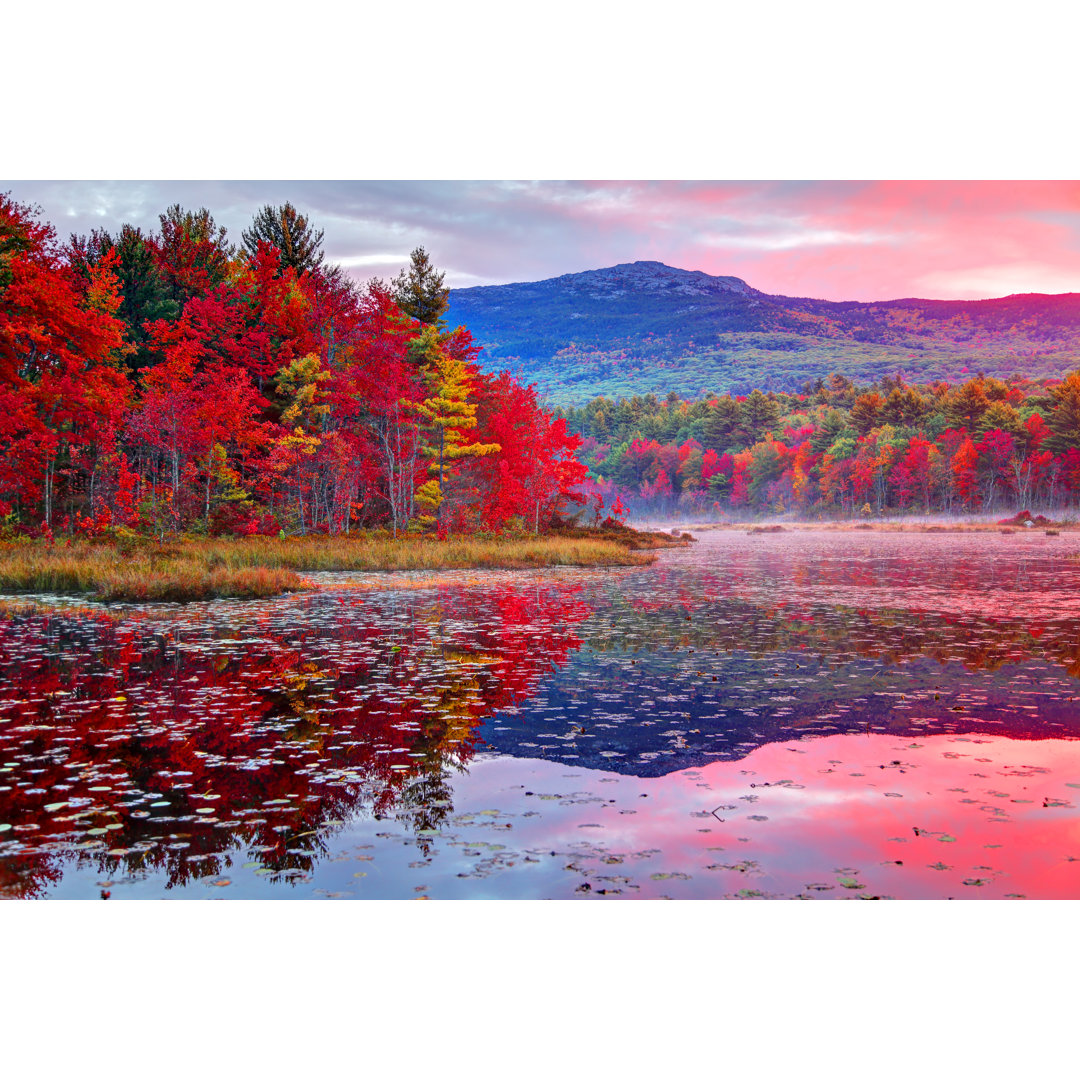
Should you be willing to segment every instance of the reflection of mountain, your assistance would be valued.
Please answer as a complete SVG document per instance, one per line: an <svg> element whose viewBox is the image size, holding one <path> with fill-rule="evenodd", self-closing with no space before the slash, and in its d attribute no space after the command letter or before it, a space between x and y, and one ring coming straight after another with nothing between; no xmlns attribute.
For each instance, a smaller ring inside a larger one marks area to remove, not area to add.
<svg viewBox="0 0 1080 1080"><path fill-rule="evenodd" d="M734 654L698 661L704 674L683 676L647 663L630 678L614 675L609 682L592 681L589 692L580 691L578 662L559 672L544 694L542 709L531 702L510 716L500 713L478 731L486 749L518 757L559 761L569 765L639 776L659 776L718 760L741 759L763 744L836 734L888 733L907 740L938 734L979 734L1034 739L1080 736L1080 710L1073 698L1036 687L1062 685L1052 666L1031 664L1026 677L1013 667L1000 669L981 681L977 702L970 691L970 675L959 666L915 657L903 667L903 692L877 681L883 665L866 660L851 661L839 668L797 652L778 652L763 658ZM1025 703L1033 708L1016 709L1017 695L1026 691ZM711 671L721 672L713 684Z"/></svg>
<svg viewBox="0 0 1080 1080"><path fill-rule="evenodd" d="M1080 736L1080 623L1074 615L1077 565L1066 559L1035 558L1031 551L972 548L970 554L904 542L831 541L788 537L770 547L740 544L741 538L708 541L650 575L648 591L615 596L589 620L581 652L524 709L485 724L483 741L501 752L638 775L661 775L716 759L739 759L763 743L841 732L888 732L910 738L936 733L982 733L1024 738Z"/></svg>
<svg viewBox="0 0 1080 1080"><path fill-rule="evenodd" d="M473 755L476 724L493 710L520 701L578 643L569 627L589 614L569 585L560 589L497 590L467 595L460 590L410 595L337 593L285 603L193 606L171 617L160 612L117 620L109 616L28 615L0 622L0 746L4 756L0 801L0 887L6 895L32 895L62 874L64 862L73 857L111 876L159 869L172 885L224 872L237 845L274 876L301 877L325 847L320 835L354 813L394 813L410 819L422 843L452 807L447 778Z"/></svg>

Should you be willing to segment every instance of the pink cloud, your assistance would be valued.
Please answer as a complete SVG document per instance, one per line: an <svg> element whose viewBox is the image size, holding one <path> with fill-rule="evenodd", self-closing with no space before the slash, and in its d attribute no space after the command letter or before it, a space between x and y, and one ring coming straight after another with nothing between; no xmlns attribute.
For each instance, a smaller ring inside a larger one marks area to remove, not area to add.
<svg viewBox="0 0 1080 1080"><path fill-rule="evenodd" d="M261 204L289 199L325 228L328 256L342 261L359 278L393 275L404 253L424 243L453 286L532 280L643 259L742 278L764 292L835 299L878 300L909 296L966 298L1032 291L1080 291L1080 181L834 181L792 182L491 181L327 182L58 182L13 184L15 198L40 204L61 235L101 226L116 228L123 220L153 228L158 212L173 202L209 206L235 239Z"/></svg>

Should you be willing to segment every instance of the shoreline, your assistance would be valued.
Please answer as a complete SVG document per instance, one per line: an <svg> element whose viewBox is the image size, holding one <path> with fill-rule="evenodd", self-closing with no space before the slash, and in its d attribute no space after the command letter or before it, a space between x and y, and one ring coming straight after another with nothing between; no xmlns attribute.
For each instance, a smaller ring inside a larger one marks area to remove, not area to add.
<svg viewBox="0 0 1080 1080"><path fill-rule="evenodd" d="M126 602L190 601L221 598L261 599L322 588L302 575L314 572L386 572L437 570L531 569L550 567L641 567L656 561L655 549L684 546L692 540L619 527L612 529L570 529L534 537L454 538L442 541L424 537L333 537L186 539L163 543L139 538L108 541L76 540L66 543L32 541L0 544L0 592L12 597L41 593Z"/></svg>
<svg viewBox="0 0 1080 1080"><path fill-rule="evenodd" d="M943 533L969 534L974 533L1002 534L1023 533L1032 535L1073 533L1080 531L1080 524L1053 522L1028 527L1022 524L1000 524L996 522L951 522L887 521L865 522L785 521L750 521L742 522L684 524L676 527L693 533L742 531L755 533L798 532L905 532L914 534Z"/></svg>

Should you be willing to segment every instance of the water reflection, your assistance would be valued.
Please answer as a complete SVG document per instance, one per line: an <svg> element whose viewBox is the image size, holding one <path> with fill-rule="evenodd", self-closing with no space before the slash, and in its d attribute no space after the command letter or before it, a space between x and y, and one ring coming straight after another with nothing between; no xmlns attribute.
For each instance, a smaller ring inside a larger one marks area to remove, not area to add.
<svg viewBox="0 0 1080 1080"><path fill-rule="evenodd" d="M327 850L327 832L360 810L379 818L391 808L409 820L423 847L451 806L450 776L473 756L480 719L529 697L540 678L580 643L573 629L588 613L575 584L555 588L467 590L365 595L341 591L264 605L216 604L168 611L13 613L0 625L0 749L4 758L0 799L3 850L1 886L7 895L35 895L59 878L71 859L109 877L157 871L170 887L220 875L235 859L222 854L240 847L274 880L302 879Z"/></svg>
<svg viewBox="0 0 1080 1080"><path fill-rule="evenodd" d="M587 896L1080 895L1072 844L1080 825L1068 788L1080 782L1078 571L1071 538L769 535L722 534L640 571L421 575L324 579L324 592L269 602L47 611L9 607L0 624L0 887L4 895L280 895ZM954 854L916 864L896 851L905 844ZM976 768L966 743L984 747Z"/></svg>

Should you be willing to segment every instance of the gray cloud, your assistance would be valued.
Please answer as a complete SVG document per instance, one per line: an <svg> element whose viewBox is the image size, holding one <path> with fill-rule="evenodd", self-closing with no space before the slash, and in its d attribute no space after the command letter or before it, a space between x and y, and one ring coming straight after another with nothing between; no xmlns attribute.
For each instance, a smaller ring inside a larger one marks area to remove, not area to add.
<svg viewBox="0 0 1080 1080"><path fill-rule="evenodd" d="M170 204L209 208L236 243L259 206L291 201L325 231L325 251L358 279L394 276L415 246L424 244L452 287L538 279L640 259L654 259L685 268L740 276L763 291L844 299L876 299L917 294L931 270L953 295L978 295L991 281L1018 292L1073 279L1080 228L1073 187L1049 182L991 183L842 182L308 181L25 181L8 184L16 200L39 204L62 238L97 227L116 228L124 222L155 229L158 214Z"/></svg>

